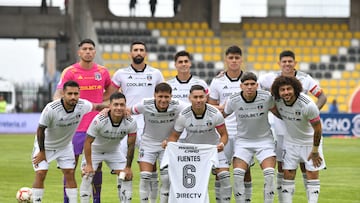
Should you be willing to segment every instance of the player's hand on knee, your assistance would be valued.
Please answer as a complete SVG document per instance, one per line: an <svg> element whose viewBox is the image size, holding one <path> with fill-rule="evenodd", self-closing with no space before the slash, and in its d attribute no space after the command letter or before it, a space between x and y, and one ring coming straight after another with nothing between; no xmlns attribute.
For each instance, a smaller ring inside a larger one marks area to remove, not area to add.
<svg viewBox="0 0 360 203"><path fill-rule="evenodd" d="M46 156L44 151L40 151L37 155L34 156L32 161L34 165L35 164L39 164L41 161L46 160Z"/></svg>
<svg viewBox="0 0 360 203"><path fill-rule="evenodd" d="M162 143L162 148L164 148L164 150L167 146L167 140L163 140Z"/></svg>
<svg viewBox="0 0 360 203"><path fill-rule="evenodd" d="M312 160L314 166L316 167L320 167L322 162L322 158L320 156L319 152L311 152L308 158L308 162L310 160Z"/></svg>

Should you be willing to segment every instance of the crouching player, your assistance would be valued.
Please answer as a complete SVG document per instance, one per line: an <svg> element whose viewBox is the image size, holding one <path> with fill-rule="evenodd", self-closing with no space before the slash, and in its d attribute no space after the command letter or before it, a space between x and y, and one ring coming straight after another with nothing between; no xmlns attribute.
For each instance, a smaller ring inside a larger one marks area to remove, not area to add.
<svg viewBox="0 0 360 203"><path fill-rule="evenodd" d="M132 185L130 180L132 179L132 172L131 167L133 159L135 146L137 126L135 120L131 117L126 115L126 97L121 93L117 92L110 96L110 111L105 115L98 114L91 123L87 132L87 137L84 144L84 150L85 158L82 164L83 175L80 190L80 195L81 203L90 202L90 196L92 193L92 187L91 185L94 173L98 166L103 161L105 161L109 168L118 175L117 184L119 200L124 203L131 202L132 196ZM121 140L128 134L127 146L128 144L128 150L126 156L121 152L120 147Z"/></svg>

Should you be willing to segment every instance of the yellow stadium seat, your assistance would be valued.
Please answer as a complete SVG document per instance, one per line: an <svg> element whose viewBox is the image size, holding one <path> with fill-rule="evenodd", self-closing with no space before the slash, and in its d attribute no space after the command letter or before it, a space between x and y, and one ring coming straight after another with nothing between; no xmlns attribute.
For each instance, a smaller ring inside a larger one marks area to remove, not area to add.
<svg viewBox="0 0 360 203"><path fill-rule="evenodd" d="M343 42L341 43L342 45L340 46L349 47L350 47L351 43L351 41L346 39L341 41Z"/></svg>
<svg viewBox="0 0 360 203"><path fill-rule="evenodd" d="M182 24L179 22L175 22L174 25L174 29L182 29Z"/></svg>
<svg viewBox="0 0 360 203"><path fill-rule="evenodd" d="M300 33L298 31L294 31L294 30L290 32L291 38L299 38L300 37Z"/></svg>
<svg viewBox="0 0 360 203"><path fill-rule="evenodd" d="M212 45L212 38L203 38L203 44L206 45Z"/></svg>
<svg viewBox="0 0 360 203"><path fill-rule="evenodd" d="M120 54L120 59L123 60L128 60L129 58L129 57L128 53L124 53L124 52Z"/></svg>
<svg viewBox="0 0 360 203"><path fill-rule="evenodd" d="M327 32L326 35L327 38L335 38L335 33L333 32Z"/></svg>
<svg viewBox="0 0 360 203"><path fill-rule="evenodd" d="M189 30L188 33L188 37L196 37L196 31L192 30Z"/></svg>
<svg viewBox="0 0 360 203"><path fill-rule="evenodd" d="M205 37L205 31L203 30L197 30L196 35L198 37Z"/></svg>
<svg viewBox="0 0 360 203"><path fill-rule="evenodd" d="M299 40L295 39L289 39L288 45L291 46L297 46L297 41ZM298 54L298 53L297 52L297 54Z"/></svg>
<svg viewBox="0 0 360 203"><path fill-rule="evenodd" d="M195 47L191 45L187 45L189 46L186 46L186 51L188 51L190 53L194 53L195 51Z"/></svg>
<svg viewBox="0 0 360 203"><path fill-rule="evenodd" d="M340 103L344 103L345 101L345 97L344 96L341 96L337 97L337 102ZM340 93L342 90L343 89L340 89ZM341 94L343 94L342 92ZM348 93L347 92L347 94L348 94ZM345 95L346 95L346 94L345 93ZM329 99L329 101L330 101L330 100ZM332 100L331 99L331 101L332 101Z"/></svg>
<svg viewBox="0 0 360 203"><path fill-rule="evenodd" d="M269 26L269 30L273 30L271 31L276 30L277 30L277 24L273 23L270 23Z"/></svg>
<svg viewBox="0 0 360 203"><path fill-rule="evenodd" d="M196 30L200 29L200 24L197 22L192 22L191 24L191 28Z"/></svg>
<svg viewBox="0 0 360 203"><path fill-rule="evenodd" d="M217 54L213 55L214 62L215 61L221 61L222 59L221 60L221 55Z"/></svg>
<svg viewBox="0 0 360 203"><path fill-rule="evenodd" d="M308 46L313 47L314 45L314 41L311 39L306 39L305 42L305 46Z"/></svg>
<svg viewBox="0 0 360 203"><path fill-rule="evenodd" d="M360 71L360 63L358 63L355 65L355 69L358 71Z"/></svg>
<svg viewBox="0 0 360 203"><path fill-rule="evenodd" d="M278 29L282 31L282 30L286 30L286 26L287 28L286 24L282 23L279 23L278 25Z"/></svg>
<svg viewBox="0 0 360 203"><path fill-rule="evenodd" d="M120 54L119 54L115 52L114 51L111 55L111 59L114 60L119 60L120 58Z"/></svg>
<svg viewBox="0 0 360 203"><path fill-rule="evenodd" d="M179 36L182 37L187 37L187 31L185 30L179 30L178 33Z"/></svg>
<svg viewBox="0 0 360 203"><path fill-rule="evenodd" d="M169 35L169 30L161 30L160 32L161 36L166 37L170 36Z"/></svg>
<svg viewBox="0 0 360 203"><path fill-rule="evenodd" d="M214 46L213 48L213 52L216 54L221 54L222 53L222 49L221 46Z"/></svg>
<svg viewBox="0 0 360 203"><path fill-rule="evenodd" d="M342 45L342 40L340 39L334 39L333 41L333 45L339 47Z"/></svg>
<svg viewBox="0 0 360 203"><path fill-rule="evenodd" d="M191 29L191 26L189 22L183 22L183 27L182 25L183 29Z"/></svg>
<svg viewBox="0 0 360 203"><path fill-rule="evenodd" d="M266 54L265 53L265 48L260 46L260 47L257 48L257 54L262 55Z"/></svg>
<svg viewBox="0 0 360 203"><path fill-rule="evenodd" d="M296 23L295 25L295 29L299 31L304 30L304 24L300 23Z"/></svg>
<svg viewBox="0 0 360 203"><path fill-rule="evenodd" d="M255 35L254 31L250 30L248 31L246 31L245 36L248 38L254 38L255 36Z"/></svg>
<svg viewBox="0 0 360 203"><path fill-rule="evenodd" d="M172 70L170 71L171 75L172 78L176 76L177 74L177 70Z"/></svg>
<svg viewBox="0 0 360 203"><path fill-rule="evenodd" d="M254 59L256 59L255 55L247 55L247 60L245 61L250 62L255 62L256 60Z"/></svg>
<svg viewBox="0 0 360 203"><path fill-rule="evenodd" d="M298 46L303 47L306 45L305 40L303 39L298 39Z"/></svg>
<svg viewBox="0 0 360 203"><path fill-rule="evenodd" d="M268 26L270 26L266 23L261 23L260 25L260 29L263 30L268 30Z"/></svg>
<svg viewBox="0 0 360 203"><path fill-rule="evenodd" d="M324 41L321 39L316 39L315 42L315 46L320 47L324 45Z"/></svg>
<svg viewBox="0 0 360 203"><path fill-rule="evenodd" d="M153 62L149 62L152 67L154 67L158 68L159 66L159 62L155 61L151 61Z"/></svg>
<svg viewBox="0 0 360 203"><path fill-rule="evenodd" d="M203 43L203 42L202 38L198 37L196 38L194 38L194 44L197 45L202 45Z"/></svg>
<svg viewBox="0 0 360 203"><path fill-rule="evenodd" d="M309 38L317 38L317 32L311 31L307 33L309 33Z"/></svg>
<svg viewBox="0 0 360 203"><path fill-rule="evenodd" d="M265 60L267 62L273 62L275 58L274 57L273 55L266 55ZM271 68L272 67L269 67L269 71Z"/></svg>
<svg viewBox="0 0 360 203"><path fill-rule="evenodd" d="M255 37L258 38L263 38L263 31L255 31Z"/></svg>
<svg viewBox="0 0 360 203"><path fill-rule="evenodd" d="M320 82L320 87L323 88L328 86L329 85L329 81L327 80L321 79L323 80L320 80L319 84Z"/></svg>
<svg viewBox="0 0 360 203"><path fill-rule="evenodd" d="M324 42L324 46L329 46L329 47L333 45L333 40L327 39L325 39Z"/></svg>
<svg viewBox="0 0 360 203"><path fill-rule="evenodd" d="M331 88L329 94L335 96L337 96L339 92L338 89L339 88Z"/></svg>
<svg viewBox="0 0 360 203"><path fill-rule="evenodd" d="M330 79L332 80L329 80L329 85L327 86L332 87L337 87L338 85L338 81L334 79Z"/></svg>
<svg viewBox="0 0 360 203"><path fill-rule="evenodd" d="M318 38L322 39L326 38L326 32L320 31L320 33L319 31L317 35L318 37Z"/></svg>
<svg viewBox="0 0 360 203"><path fill-rule="evenodd" d="M280 39L279 41L279 45L282 46L287 46L288 44L286 39Z"/></svg>
<svg viewBox="0 0 360 203"><path fill-rule="evenodd" d="M275 47L279 45L279 41L276 39L271 39L270 44L270 46L275 46Z"/></svg>
<svg viewBox="0 0 360 203"><path fill-rule="evenodd" d="M203 22L200 24L200 28L203 29L209 29L208 24L209 23Z"/></svg>
<svg viewBox="0 0 360 203"><path fill-rule="evenodd" d="M201 45L195 47L195 52L198 53L203 53L204 51L204 50L203 46L199 46Z"/></svg>
<svg viewBox="0 0 360 203"><path fill-rule="evenodd" d="M164 27L165 27L163 22L158 21L158 22L155 23L155 28L158 29L164 29Z"/></svg>
<svg viewBox="0 0 360 203"><path fill-rule="evenodd" d="M251 47L251 46L247 48L247 54L256 54L257 52L256 53L256 48L255 47Z"/></svg>
<svg viewBox="0 0 360 203"><path fill-rule="evenodd" d="M251 25L248 23L242 23L242 28L245 30L251 30Z"/></svg>
<svg viewBox="0 0 360 203"><path fill-rule="evenodd" d="M213 37L214 36L214 32L211 30L206 30L205 33L206 37Z"/></svg>
<svg viewBox="0 0 360 203"><path fill-rule="evenodd" d="M344 23L342 24L340 24L340 30L344 31L348 31L349 29L349 28L348 24Z"/></svg>
<svg viewBox="0 0 360 203"><path fill-rule="evenodd" d="M167 29L173 29L173 25L172 22L165 22L164 28Z"/></svg>
<svg viewBox="0 0 360 203"><path fill-rule="evenodd" d="M353 38L358 38L359 40L360 36L360 31L355 32L353 34Z"/></svg>
<svg viewBox="0 0 360 203"><path fill-rule="evenodd" d="M342 112L348 112L348 105L346 104L340 104L339 107L339 111Z"/></svg>
<svg viewBox="0 0 360 203"><path fill-rule="evenodd" d="M318 31L322 30L322 28L321 24L314 24L313 27L313 29Z"/></svg>
<svg viewBox="0 0 360 203"><path fill-rule="evenodd" d="M344 34L344 38L347 39L352 39L353 37L353 33L349 31L346 31Z"/></svg>
<svg viewBox="0 0 360 203"><path fill-rule="evenodd" d="M335 31L340 29L338 28L340 27L339 24L335 23L334 23L331 25L331 29Z"/></svg>
<svg viewBox="0 0 360 203"><path fill-rule="evenodd" d="M306 29L304 30L311 31L313 30L313 25L311 23L306 23L308 24L305 24L304 28Z"/></svg>
<svg viewBox="0 0 360 203"><path fill-rule="evenodd" d="M309 37L308 32L302 31L301 31L299 35L300 35L300 38L306 38L307 39Z"/></svg>
<svg viewBox="0 0 360 203"><path fill-rule="evenodd" d="M320 62L321 58L321 56L320 55L316 55L312 54L311 57L312 55L311 59L312 57L312 62Z"/></svg>
<svg viewBox="0 0 360 203"><path fill-rule="evenodd" d="M150 20L147 24L147 29L151 29L149 30L154 29L155 29L155 23L151 21Z"/></svg>
<svg viewBox="0 0 360 203"><path fill-rule="evenodd" d="M167 38L167 44L172 45L176 45L176 39L172 37L168 37L170 38Z"/></svg>
<svg viewBox="0 0 360 203"><path fill-rule="evenodd" d="M204 48L204 52L207 53L213 53L213 47L211 46L205 46Z"/></svg>
<svg viewBox="0 0 360 203"><path fill-rule="evenodd" d="M327 31L329 31L331 28L330 24L326 23L322 25L324 26L323 27L322 30Z"/></svg>
<svg viewBox="0 0 360 203"><path fill-rule="evenodd" d="M194 42L193 38L185 38L185 45L193 45L194 43Z"/></svg>
<svg viewBox="0 0 360 203"><path fill-rule="evenodd" d="M333 55L337 54L338 52L338 47L332 47L330 48L329 49L329 53Z"/></svg>
<svg viewBox="0 0 360 203"><path fill-rule="evenodd" d="M265 62L265 58L264 55L257 55L256 60L259 62Z"/></svg>
<svg viewBox="0 0 360 203"><path fill-rule="evenodd" d="M160 61L159 65L160 69L168 69L168 62L166 61Z"/></svg>
<svg viewBox="0 0 360 203"><path fill-rule="evenodd" d="M272 32L270 31L264 31L264 37L267 38L272 38Z"/></svg>
<svg viewBox="0 0 360 203"><path fill-rule="evenodd" d="M272 47L266 47L265 50L265 54L270 55L274 54L274 48Z"/></svg>
<svg viewBox="0 0 360 203"><path fill-rule="evenodd" d="M338 84L339 86L339 87L343 88L347 87L347 81L345 80L339 80Z"/></svg>
<svg viewBox="0 0 360 203"><path fill-rule="evenodd" d="M251 29L254 30L259 30L260 28L260 24L255 22L254 21L251 25Z"/></svg>
<svg viewBox="0 0 360 203"><path fill-rule="evenodd" d="M178 33L177 30L173 30L175 29L171 30L169 33L169 36L174 37L178 37Z"/></svg>
<svg viewBox="0 0 360 203"><path fill-rule="evenodd" d="M261 41L261 45L264 46L270 46L270 40L265 38L264 37Z"/></svg>
<svg viewBox="0 0 360 203"><path fill-rule="evenodd" d="M163 70L162 73L165 78L170 78L171 76L171 74L169 70Z"/></svg>
<svg viewBox="0 0 360 203"><path fill-rule="evenodd" d="M360 77L360 73L356 71L352 71L351 73L351 77L354 79L359 79Z"/></svg>
<svg viewBox="0 0 360 203"><path fill-rule="evenodd" d="M220 38L214 38L213 40L213 44L216 45L221 45L221 41Z"/></svg>
<svg viewBox="0 0 360 203"><path fill-rule="evenodd" d="M263 63L254 63L253 67L255 71L256 70L262 70L263 69L262 64Z"/></svg>
<svg viewBox="0 0 360 203"><path fill-rule="evenodd" d="M273 33L273 37L276 38L281 38L282 36L281 32L279 31L274 31Z"/></svg>
<svg viewBox="0 0 360 203"><path fill-rule="evenodd" d="M349 80L348 81L348 87L353 88L357 87L358 83L357 79L351 79Z"/></svg>
<svg viewBox="0 0 360 203"><path fill-rule="evenodd" d="M287 26L287 30L295 30L296 28L295 24L293 23L288 23Z"/></svg>
<svg viewBox="0 0 360 203"><path fill-rule="evenodd" d="M308 55L313 54L311 52L312 48L308 47L304 47L303 50L303 54Z"/></svg>
<svg viewBox="0 0 360 203"><path fill-rule="evenodd" d="M105 52L102 54L102 58L105 60L110 60L111 58L111 54L107 52Z"/></svg>
<svg viewBox="0 0 360 203"><path fill-rule="evenodd" d="M178 45L182 45L186 43L185 42L184 38L182 38L178 37L177 39L176 37L176 42Z"/></svg>
<svg viewBox="0 0 360 203"><path fill-rule="evenodd" d="M210 53L206 53L206 55L205 53L203 57L204 61L208 62L213 61L213 55Z"/></svg>

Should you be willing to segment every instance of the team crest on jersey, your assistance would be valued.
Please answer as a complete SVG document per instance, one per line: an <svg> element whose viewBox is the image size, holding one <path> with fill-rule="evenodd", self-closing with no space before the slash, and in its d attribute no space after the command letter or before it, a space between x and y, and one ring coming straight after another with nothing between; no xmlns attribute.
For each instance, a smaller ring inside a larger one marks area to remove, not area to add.
<svg viewBox="0 0 360 203"><path fill-rule="evenodd" d="M95 125L99 124L98 123L95 119L94 124Z"/></svg>
<svg viewBox="0 0 360 203"><path fill-rule="evenodd" d="M97 81L100 81L102 78L101 74L98 72L97 71L94 75L94 79Z"/></svg>
<svg viewBox="0 0 360 203"><path fill-rule="evenodd" d="M150 81L152 80L152 75L147 75L147 80Z"/></svg>
<svg viewBox="0 0 360 203"><path fill-rule="evenodd" d="M76 118L80 118L81 116L80 112L79 114L76 115Z"/></svg>
<svg viewBox="0 0 360 203"><path fill-rule="evenodd" d="M141 149L139 151L139 156L141 159L144 155L144 151L145 150Z"/></svg>

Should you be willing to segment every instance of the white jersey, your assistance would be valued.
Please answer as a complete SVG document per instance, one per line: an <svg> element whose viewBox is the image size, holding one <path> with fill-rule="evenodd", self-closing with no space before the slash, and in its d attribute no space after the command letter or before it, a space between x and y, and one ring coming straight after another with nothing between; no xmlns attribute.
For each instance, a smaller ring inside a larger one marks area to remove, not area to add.
<svg viewBox="0 0 360 203"><path fill-rule="evenodd" d="M137 130L137 125L135 120L131 117L127 117L122 119L120 123L116 124L111 121L110 115L105 116L98 114L92 121L87 131L87 135L94 138L92 145L92 151L99 153L107 153L117 151L120 145L121 140L128 134L136 134Z"/></svg>
<svg viewBox="0 0 360 203"><path fill-rule="evenodd" d="M220 105L224 105L226 101L229 96L236 92L240 92L241 91L240 86L241 82L240 79L243 73L242 72L238 78L231 78L227 75L226 71L224 75L219 77L215 77L212 81L210 85L210 92L209 97L210 99L218 101ZM237 127L236 122L236 118L234 114L232 114L225 118L225 121L228 132L230 138L235 136Z"/></svg>
<svg viewBox="0 0 360 203"><path fill-rule="evenodd" d="M206 82L196 76L191 75L191 77L186 81L181 81L176 77L167 81L167 82L172 88L172 98L181 100L185 102L190 103L188 96L189 96L190 90L193 85L200 85L204 87L207 94L208 92L208 86Z"/></svg>
<svg viewBox="0 0 360 203"><path fill-rule="evenodd" d="M190 106L186 107L180 114L178 118L175 123L174 130L180 133L186 128L187 135L184 140L185 143L202 144L208 144L217 145L219 142L219 136L216 130L216 128L223 126L225 123L223 116L220 111L216 108L206 103L206 109L204 113L201 117L196 117Z"/></svg>
<svg viewBox="0 0 360 203"><path fill-rule="evenodd" d="M39 125L46 127L45 132L45 150L57 150L62 148L70 144L73 136L83 116L87 113L91 111L93 107L92 103L87 100L83 99L79 99L73 111L68 111L64 109L62 98L54 101L47 104L41 114L39 122Z"/></svg>
<svg viewBox="0 0 360 203"><path fill-rule="evenodd" d="M313 79L310 75L304 72L298 71L296 71L295 76L301 83L303 88L303 93L307 94L309 93L317 97L322 93L322 90L317 81ZM281 71L277 71L279 72L271 72L259 77L258 83L260 88L268 91L271 92L271 87L274 81L277 77L281 75ZM286 127L283 121L279 119L274 116L274 121L275 121L274 125L276 133L276 134L280 135L284 135L288 134L286 130Z"/></svg>
<svg viewBox="0 0 360 203"><path fill-rule="evenodd" d="M127 102L127 106L133 106L144 98L148 98L153 97L154 93L155 86L160 83L164 81L164 79L160 71L148 65L147 64L143 71L137 71L130 65L129 67L117 70L112 78L112 82L116 87L121 88L122 92L126 97Z"/></svg>
<svg viewBox="0 0 360 203"><path fill-rule="evenodd" d="M320 113L316 104L312 101L310 97L302 93L301 93L295 102L295 103L290 106L286 105L282 99L276 100L276 106L285 124L288 132L287 136L284 136L285 141L295 145L312 146L313 142L314 131L311 122L320 121Z"/></svg>
<svg viewBox="0 0 360 203"><path fill-rule="evenodd" d="M168 166L170 183L169 202L184 203L194 202L199 203L209 203L208 192L208 184L210 172L213 165L217 166L218 158L217 154L217 149L215 145L193 144L174 142L169 142L165 150L164 156L162 161L161 168Z"/></svg>
<svg viewBox="0 0 360 203"><path fill-rule="evenodd" d="M251 143L262 141L273 141L272 132L271 134L270 125L268 119L268 114L269 110L275 107L273 98L270 93L264 90L257 90L257 93L253 101L248 102L243 98L242 94L243 92L236 93L230 96L225 106L224 111L227 114L235 113L236 117L238 134L237 134L236 138Z"/></svg>
<svg viewBox="0 0 360 203"><path fill-rule="evenodd" d="M142 137L142 142L153 142L160 143L167 138L170 134L174 126L175 121L179 114L188 104L178 100L172 99L169 104L167 110L163 112L158 111L157 107L156 107L154 98L146 98L142 102L135 105L131 108L132 114L143 114L145 123L144 131Z"/></svg>

